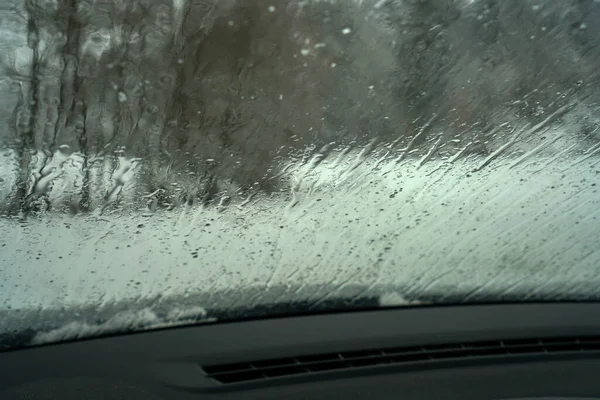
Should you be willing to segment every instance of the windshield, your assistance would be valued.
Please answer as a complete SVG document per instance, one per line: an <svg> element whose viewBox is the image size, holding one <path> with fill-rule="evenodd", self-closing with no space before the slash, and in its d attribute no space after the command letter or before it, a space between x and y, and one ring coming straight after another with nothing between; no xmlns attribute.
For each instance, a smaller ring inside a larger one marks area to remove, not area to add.
<svg viewBox="0 0 600 400"><path fill-rule="evenodd" d="M584 301L600 299L600 80L600 2L596 0L327 0L251 1L229 0L0 0L0 344L5 348L188 323L393 306L520 301Z"/></svg>

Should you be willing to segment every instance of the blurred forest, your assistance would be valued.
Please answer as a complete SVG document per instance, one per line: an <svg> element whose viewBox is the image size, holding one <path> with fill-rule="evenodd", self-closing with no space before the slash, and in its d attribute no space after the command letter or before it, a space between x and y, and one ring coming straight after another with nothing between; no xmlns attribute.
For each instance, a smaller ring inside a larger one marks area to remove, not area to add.
<svg viewBox="0 0 600 400"><path fill-rule="evenodd" d="M0 208L6 212L41 208L52 184L39 184L55 155L81 154L82 179L75 197L68 198L73 212L94 208L110 195L110 185L93 184L97 170L116 169L117 158L142 160L136 182L142 193L160 193L155 201L159 206L201 201L209 204L224 193L274 192L282 186L280 172L288 160L308 160L312 155L365 147L395 152L401 158L433 150L437 156L456 154L459 148L452 143L470 143L465 153L489 154L509 140L519 126L560 126L573 134L583 149L597 143L600 3L596 0L365 0L343 1L291 0L287 1L241 0L1 0L0 75L0 150L13 150L16 181L5 180L7 196Z"/></svg>

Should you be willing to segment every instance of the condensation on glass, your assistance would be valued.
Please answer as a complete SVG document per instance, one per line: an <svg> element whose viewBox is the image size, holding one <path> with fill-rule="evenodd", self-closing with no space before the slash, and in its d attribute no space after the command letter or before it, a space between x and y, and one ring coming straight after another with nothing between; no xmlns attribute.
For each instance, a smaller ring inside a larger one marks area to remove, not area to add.
<svg viewBox="0 0 600 400"><path fill-rule="evenodd" d="M266 304L289 304L289 312L326 306L340 297L349 308L368 298L383 306L444 302L600 299L600 123L599 119L600 3L596 0L327 0L245 1L237 0L0 0L0 315L6 331L39 330L38 342L123 329L207 318L229 309L247 309Z"/></svg>

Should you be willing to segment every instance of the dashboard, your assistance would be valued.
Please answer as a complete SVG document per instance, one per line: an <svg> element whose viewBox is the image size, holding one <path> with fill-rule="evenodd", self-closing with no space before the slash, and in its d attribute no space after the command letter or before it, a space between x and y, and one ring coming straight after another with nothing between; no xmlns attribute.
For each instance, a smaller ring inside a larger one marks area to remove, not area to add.
<svg viewBox="0 0 600 400"><path fill-rule="evenodd" d="M4 400L39 399L256 399L395 399L496 400L591 399L600 397L600 303L536 303L532 304L506 304L409 307L207 324L111 336L0 352L0 398Z"/></svg>

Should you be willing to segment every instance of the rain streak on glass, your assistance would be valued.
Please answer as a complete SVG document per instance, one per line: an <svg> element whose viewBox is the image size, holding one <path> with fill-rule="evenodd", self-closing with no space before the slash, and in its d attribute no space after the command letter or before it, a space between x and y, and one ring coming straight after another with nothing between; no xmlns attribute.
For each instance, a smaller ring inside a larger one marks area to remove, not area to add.
<svg viewBox="0 0 600 400"><path fill-rule="evenodd" d="M373 298L382 305L449 302L600 298L600 101L600 3L596 0L279 0L0 0L0 313L7 330L47 330L84 320L89 312L114 328L210 317L212 311L300 301L311 311L336 298Z"/></svg>

